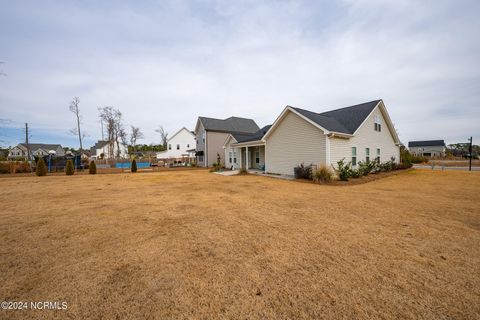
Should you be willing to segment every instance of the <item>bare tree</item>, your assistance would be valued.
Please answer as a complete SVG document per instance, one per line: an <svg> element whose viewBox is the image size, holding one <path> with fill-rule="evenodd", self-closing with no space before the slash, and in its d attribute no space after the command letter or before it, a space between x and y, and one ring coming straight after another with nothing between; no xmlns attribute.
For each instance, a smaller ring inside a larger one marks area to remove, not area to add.
<svg viewBox="0 0 480 320"><path fill-rule="evenodd" d="M79 107L80 100L78 97L74 97L72 101L70 103L69 110L74 114L76 118L77 124L76 128L71 129L70 132L75 135L78 135L80 148L80 151L83 150L82 139L85 137L84 132L82 135L81 128L81 117Z"/></svg>
<svg viewBox="0 0 480 320"><path fill-rule="evenodd" d="M139 127L136 127L132 125L131 127L130 142L133 148L133 151L136 152L136 144L137 140L145 138Z"/></svg>
<svg viewBox="0 0 480 320"><path fill-rule="evenodd" d="M161 137L161 143L166 149L168 137L168 132L165 131L163 127L164 126L160 126L159 128L154 131L158 133L159 133Z"/></svg>
<svg viewBox="0 0 480 320"><path fill-rule="evenodd" d="M120 111L111 106L106 106L99 109L99 116L105 125L106 132L107 136L107 140L109 144L109 157L112 158L120 156L120 141L123 145L126 141L126 134L123 128L122 119L122 115ZM115 145L117 146L117 154L114 153Z"/></svg>

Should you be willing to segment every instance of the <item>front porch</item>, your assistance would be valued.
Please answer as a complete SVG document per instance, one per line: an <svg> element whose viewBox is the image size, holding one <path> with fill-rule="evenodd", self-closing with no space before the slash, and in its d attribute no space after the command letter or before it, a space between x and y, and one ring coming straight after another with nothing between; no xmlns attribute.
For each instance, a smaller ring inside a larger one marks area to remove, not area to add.
<svg viewBox="0 0 480 320"><path fill-rule="evenodd" d="M255 144L233 144L226 149L225 160L225 167L234 170L246 169L247 170L255 170L259 172L265 172L265 145L262 143L257 143Z"/></svg>

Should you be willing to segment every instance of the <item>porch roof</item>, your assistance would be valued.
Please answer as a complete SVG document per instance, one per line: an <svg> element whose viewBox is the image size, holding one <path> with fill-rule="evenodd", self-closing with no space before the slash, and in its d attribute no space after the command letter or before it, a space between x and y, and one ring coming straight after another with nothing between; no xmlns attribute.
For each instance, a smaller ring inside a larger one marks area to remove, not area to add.
<svg viewBox="0 0 480 320"><path fill-rule="evenodd" d="M264 146L265 144L265 142L261 140L255 140L251 141L247 141L238 143L234 143L230 146L235 147L247 147L260 146Z"/></svg>

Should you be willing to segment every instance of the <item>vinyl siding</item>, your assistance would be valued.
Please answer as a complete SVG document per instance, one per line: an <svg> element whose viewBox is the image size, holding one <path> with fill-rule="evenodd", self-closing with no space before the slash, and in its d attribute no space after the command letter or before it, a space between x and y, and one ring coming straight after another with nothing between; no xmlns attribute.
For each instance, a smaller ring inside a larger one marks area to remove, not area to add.
<svg viewBox="0 0 480 320"><path fill-rule="evenodd" d="M204 167L205 165L205 144L203 141L203 135L205 132L204 128L201 122L199 122L198 130L196 133L196 141L195 148L197 152L200 151L204 151L203 161L201 162L198 160L201 158L197 157L197 165L201 167Z"/></svg>
<svg viewBox="0 0 480 320"><path fill-rule="evenodd" d="M370 159L372 160L376 158L376 149L380 147L380 162L388 162L392 156L398 162L400 158L400 149L396 145L393 137L389 130L384 117L381 111L377 106L371 114L357 131L355 137L348 139L330 138L330 161L336 168L337 162L344 158L346 162L351 162L351 147L357 147L357 163L360 161L364 162L366 157L366 148L370 148ZM381 128L381 132L374 131L375 115L380 116Z"/></svg>
<svg viewBox="0 0 480 320"><path fill-rule="evenodd" d="M220 155L221 161L225 165L225 154L223 146L230 133L226 133L207 131L206 138L207 140L206 145L207 143L208 162L207 166L212 166L217 160L217 153Z"/></svg>
<svg viewBox="0 0 480 320"><path fill-rule="evenodd" d="M302 163L309 164L324 164L326 160L326 137L323 131L308 122L289 110L284 117L268 137L266 141L265 153L267 161L266 168L267 172L289 175L293 175L294 167Z"/></svg>

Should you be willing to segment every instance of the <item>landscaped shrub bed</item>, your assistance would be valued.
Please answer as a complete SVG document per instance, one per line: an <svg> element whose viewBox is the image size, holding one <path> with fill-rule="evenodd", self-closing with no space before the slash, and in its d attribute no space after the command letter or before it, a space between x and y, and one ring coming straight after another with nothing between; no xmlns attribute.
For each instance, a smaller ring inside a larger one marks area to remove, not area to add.
<svg viewBox="0 0 480 320"><path fill-rule="evenodd" d="M23 173L28 173L32 172L29 163L24 161L3 161L5 162L0 162L0 174L4 174Z"/></svg>

